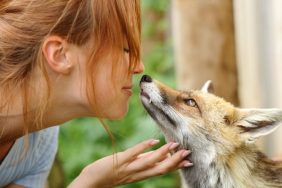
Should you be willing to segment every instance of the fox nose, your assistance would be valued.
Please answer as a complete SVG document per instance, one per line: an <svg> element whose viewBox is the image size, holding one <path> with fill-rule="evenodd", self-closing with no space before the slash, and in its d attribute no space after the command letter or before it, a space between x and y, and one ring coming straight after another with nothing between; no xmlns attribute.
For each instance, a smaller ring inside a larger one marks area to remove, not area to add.
<svg viewBox="0 0 282 188"><path fill-rule="evenodd" d="M143 82L148 82L148 83L152 82L152 78L151 77L147 75L143 75L140 81L140 83Z"/></svg>

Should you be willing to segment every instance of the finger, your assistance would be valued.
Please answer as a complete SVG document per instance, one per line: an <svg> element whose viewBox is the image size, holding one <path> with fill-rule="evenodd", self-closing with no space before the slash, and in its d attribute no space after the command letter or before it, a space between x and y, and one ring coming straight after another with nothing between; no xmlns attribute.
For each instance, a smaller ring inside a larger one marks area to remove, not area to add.
<svg viewBox="0 0 282 188"><path fill-rule="evenodd" d="M130 148L123 152L121 154L124 161L127 161L138 156L138 155L142 153L147 149L159 143L159 140L149 139L151 140L147 140L140 143L136 145L131 148Z"/></svg>
<svg viewBox="0 0 282 188"><path fill-rule="evenodd" d="M193 166L193 163L187 160L183 160L185 161L180 162L178 166L178 168L185 168Z"/></svg>
<svg viewBox="0 0 282 188"><path fill-rule="evenodd" d="M183 151L179 151L176 153L171 157L165 161L161 163L160 163L154 167L143 171L138 172L132 175L132 179L135 181L140 181L146 179L150 177L162 175L180 168L194 166L192 165L194 164L187 160L182 160L188 156L190 152L191 151L185 150L181 150Z"/></svg>
<svg viewBox="0 0 282 188"><path fill-rule="evenodd" d="M137 156L137 159L141 158L150 157L152 158L158 154L164 156L162 155L166 155L166 157L168 157L170 153L168 152L171 151L176 148L179 144L177 143L168 143L158 149L154 151L150 151L145 153L143 153Z"/></svg>
<svg viewBox="0 0 282 188"><path fill-rule="evenodd" d="M158 168L160 168L160 171L168 171L176 169L179 165L180 164L181 164L191 152L190 150L181 150L177 152L168 159L167 159L159 164L157 167Z"/></svg>
<svg viewBox="0 0 282 188"><path fill-rule="evenodd" d="M144 170L151 167L156 165L156 163L162 161L166 159L170 151L171 151L180 145L177 143L169 143L152 152L149 156L150 157L145 157L134 161L127 167L133 171L137 171Z"/></svg>
<svg viewBox="0 0 282 188"><path fill-rule="evenodd" d="M154 154L154 151L150 151L150 152L143 153L137 156L135 160L137 160L141 159L141 160L145 158L150 157L153 152ZM168 158L169 156L170 158L170 154L167 154L165 158L164 159ZM133 159L132 163L134 161Z"/></svg>
<svg viewBox="0 0 282 188"><path fill-rule="evenodd" d="M139 154L137 157L137 159L138 159L150 156L154 151L150 151L148 152Z"/></svg>

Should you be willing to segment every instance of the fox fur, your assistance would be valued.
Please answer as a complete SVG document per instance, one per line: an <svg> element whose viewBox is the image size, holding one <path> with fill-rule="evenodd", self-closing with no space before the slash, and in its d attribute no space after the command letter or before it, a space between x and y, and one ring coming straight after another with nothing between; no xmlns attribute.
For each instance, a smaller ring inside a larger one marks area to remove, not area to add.
<svg viewBox="0 0 282 188"><path fill-rule="evenodd" d="M141 92L140 97L143 105L152 118L156 121L163 133L167 142L178 142L180 145L178 149L188 149L193 152L186 158L194 163L193 167L186 168L181 168L181 176L185 185L190 188L278 188L282 188L282 163L270 159L258 149L254 143L259 137L269 134L273 131L281 124L282 118L282 109L243 109L235 107L230 103L219 97L209 92L213 86L209 80L200 90L182 91L175 90L147 76L141 79L140 84Z"/></svg>

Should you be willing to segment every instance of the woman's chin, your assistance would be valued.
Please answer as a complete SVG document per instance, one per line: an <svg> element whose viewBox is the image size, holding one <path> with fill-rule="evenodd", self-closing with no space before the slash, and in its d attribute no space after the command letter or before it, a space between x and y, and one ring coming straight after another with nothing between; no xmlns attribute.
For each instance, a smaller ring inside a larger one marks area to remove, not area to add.
<svg viewBox="0 0 282 188"><path fill-rule="evenodd" d="M124 108L121 108L110 114L109 113L107 119L114 120L119 120L125 117L128 111L128 107Z"/></svg>

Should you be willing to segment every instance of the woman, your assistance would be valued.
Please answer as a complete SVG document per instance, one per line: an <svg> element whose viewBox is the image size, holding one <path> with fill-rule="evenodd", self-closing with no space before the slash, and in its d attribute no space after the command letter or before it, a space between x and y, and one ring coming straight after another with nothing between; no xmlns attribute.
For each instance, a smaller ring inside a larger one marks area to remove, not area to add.
<svg viewBox="0 0 282 188"><path fill-rule="evenodd" d="M57 148L58 125L75 118L86 116L111 119L120 119L128 112L128 101L132 93L132 75L144 72L144 66L140 59L140 6L138 0L48 0L44 1L28 0L3 0L0 5L0 128L1 132L0 141L0 187L42 187L50 170ZM101 159L85 167L77 178L68 187L112 187L142 180L154 176L169 172L179 168L191 166L190 162L184 159L190 152L186 150L177 151L172 157L167 157L168 153L177 147L178 143L169 143L150 153L142 154L143 151L158 143L158 141L151 139L143 142L125 151Z"/></svg>

